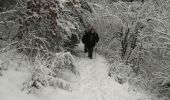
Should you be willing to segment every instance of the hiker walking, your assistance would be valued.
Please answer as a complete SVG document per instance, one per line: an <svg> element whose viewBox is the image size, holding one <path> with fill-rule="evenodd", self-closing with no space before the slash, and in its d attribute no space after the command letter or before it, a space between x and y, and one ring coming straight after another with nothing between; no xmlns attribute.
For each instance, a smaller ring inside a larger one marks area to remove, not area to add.
<svg viewBox="0 0 170 100"><path fill-rule="evenodd" d="M87 53L88 51L88 56L91 60L93 57L92 58L93 52L93 50L95 46L99 40L99 36L98 35L95 31L93 27L89 28L91 29L85 31L85 33L82 38L82 42L84 45L84 52Z"/></svg>

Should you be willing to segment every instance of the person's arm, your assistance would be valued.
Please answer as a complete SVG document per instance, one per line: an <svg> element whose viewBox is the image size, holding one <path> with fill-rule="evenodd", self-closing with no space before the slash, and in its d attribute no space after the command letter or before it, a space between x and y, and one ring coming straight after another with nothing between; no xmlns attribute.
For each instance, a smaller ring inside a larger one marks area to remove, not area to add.
<svg viewBox="0 0 170 100"><path fill-rule="evenodd" d="M87 35L86 37L87 34L86 31L83 35L82 39L82 43L85 44L86 40Z"/></svg>
<svg viewBox="0 0 170 100"><path fill-rule="evenodd" d="M96 43L99 42L99 36L96 32Z"/></svg>

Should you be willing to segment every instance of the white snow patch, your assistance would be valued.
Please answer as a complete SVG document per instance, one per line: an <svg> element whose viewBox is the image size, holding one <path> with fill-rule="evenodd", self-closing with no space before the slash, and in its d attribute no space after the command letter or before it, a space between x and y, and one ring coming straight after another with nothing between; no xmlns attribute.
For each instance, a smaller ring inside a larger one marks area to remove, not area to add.
<svg viewBox="0 0 170 100"><path fill-rule="evenodd" d="M36 96L32 95L28 95L24 93L21 91L20 90L16 85L17 84L14 84L9 80L5 78L2 78L1 76L0 81L0 100L39 100Z"/></svg>

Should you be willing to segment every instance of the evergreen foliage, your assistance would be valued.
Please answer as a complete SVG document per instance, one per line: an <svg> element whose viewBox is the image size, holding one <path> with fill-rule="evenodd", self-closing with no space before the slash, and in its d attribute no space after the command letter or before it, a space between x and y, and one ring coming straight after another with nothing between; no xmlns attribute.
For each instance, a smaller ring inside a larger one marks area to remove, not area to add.
<svg viewBox="0 0 170 100"><path fill-rule="evenodd" d="M26 49L28 53L33 53L32 56L38 50L54 52L60 52L64 50L69 50L73 49L80 40L78 31L79 32L80 31L78 23L79 19L77 22L76 14L74 17L67 13L72 13L70 9L69 11L60 0L51 0L53 1L45 0L40 0L36 1L32 0L28 0L24 2L21 2L17 5L19 6L17 12L18 13L19 31L17 35L14 37L18 40L22 42L20 48L25 49ZM67 43L71 41L71 45ZM72 3L72 8L74 8Z"/></svg>

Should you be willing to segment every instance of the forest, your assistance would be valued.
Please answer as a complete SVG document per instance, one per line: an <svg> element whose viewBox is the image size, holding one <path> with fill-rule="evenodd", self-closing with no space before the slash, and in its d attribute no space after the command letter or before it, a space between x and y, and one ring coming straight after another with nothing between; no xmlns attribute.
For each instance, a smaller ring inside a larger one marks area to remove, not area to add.
<svg viewBox="0 0 170 100"><path fill-rule="evenodd" d="M0 0L0 100L58 100L56 99L63 100L170 100L170 18L170 0ZM93 27L95 31L99 36L99 41L95 46L93 50L93 59L89 59L84 51L84 45L82 42L82 38L86 31L89 27Z"/></svg>

